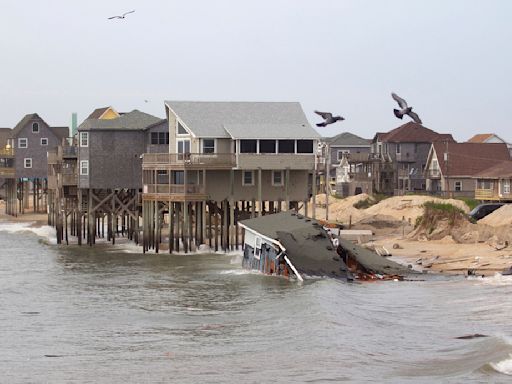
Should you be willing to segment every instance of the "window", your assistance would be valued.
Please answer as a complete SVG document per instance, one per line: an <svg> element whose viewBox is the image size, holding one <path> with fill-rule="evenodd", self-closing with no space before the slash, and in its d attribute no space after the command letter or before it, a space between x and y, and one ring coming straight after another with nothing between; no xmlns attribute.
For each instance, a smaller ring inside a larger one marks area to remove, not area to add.
<svg viewBox="0 0 512 384"><path fill-rule="evenodd" d="M151 144L154 145L164 145L169 144L169 133L167 132L151 132Z"/></svg>
<svg viewBox="0 0 512 384"><path fill-rule="evenodd" d="M255 246L254 255L256 259L260 259L262 243L262 239L260 237L256 237L255 240Z"/></svg>
<svg viewBox="0 0 512 384"><path fill-rule="evenodd" d="M344 153L345 154L350 154L350 150L338 150L337 155L337 159L338 161L342 159Z"/></svg>
<svg viewBox="0 0 512 384"><path fill-rule="evenodd" d="M503 193L506 194L510 194L510 180L503 180Z"/></svg>
<svg viewBox="0 0 512 384"><path fill-rule="evenodd" d="M254 184L254 171L243 171L243 173L242 177L243 177L242 181L242 185L245 186L253 186Z"/></svg>
<svg viewBox="0 0 512 384"><path fill-rule="evenodd" d="M275 186L283 186L283 171L272 171L272 185Z"/></svg>
<svg viewBox="0 0 512 384"><path fill-rule="evenodd" d="M215 153L215 139L203 139L203 153Z"/></svg>
<svg viewBox="0 0 512 384"><path fill-rule="evenodd" d="M462 191L462 182L460 181L456 181L454 184L454 190L457 191Z"/></svg>
<svg viewBox="0 0 512 384"><path fill-rule="evenodd" d="M295 153L295 141L293 140L279 140L278 143L278 153Z"/></svg>
<svg viewBox="0 0 512 384"><path fill-rule="evenodd" d="M40 142L41 144L41 146L47 146L48 144L48 138L41 138Z"/></svg>
<svg viewBox="0 0 512 384"><path fill-rule="evenodd" d="M35 121L32 125L32 132L35 133L39 133L39 124L36 122Z"/></svg>
<svg viewBox="0 0 512 384"><path fill-rule="evenodd" d="M172 171L172 178L173 184L177 184L182 185L184 184L184 171Z"/></svg>
<svg viewBox="0 0 512 384"><path fill-rule="evenodd" d="M88 132L80 132L80 147L88 147L88 139L89 137Z"/></svg>
<svg viewBox="0 0 512 384"><path fill-rule="evenodd" d="M178 122L178 129L177 127L178 134L183 135L188 134L188 131L184 128L180 122Z"/></svg>
<svg viewBox="0 0 512 384"><path fill-rule="evenodd" d="M18 148L27 148L28 146L28 139L26 138L18 138Z"/></svg>
<svg viewBox="0 0 512 384"><path fill-rule="evenodd" d="M24 168L32 168L32 158L24 158Z"/></svg>
<svg viewBox="0 0 512 384"><path fill-rule="evenodd" d="M399 154L400 154L400 150L401 150L400 144L396 144L396 153Z"/></svg>
<svg viewBox="0 0 512 384"><path fill-rule="evenodd" d="M297 153L313 153L313 140L297 140Z"/></svg>
<svg viewBox="0 0 512 384"><path fill-rule="evenodd" d="M240 143L240 153L257 153L257 141L255 140L241 140Z"/></svg>
<svg viewBox="0 0 512 384"><path fill-rule="evenodd" d="M84 160L80 161L80 175L84 175L84 176L89 174L89 167L88 160Z"/></svg>
<svg viewBox="0 0 512 384"><path fill-rule="evenodd" d="M276 141L274 140L260 140L259 145L259 152L262 153L276 153Z"/></svg>

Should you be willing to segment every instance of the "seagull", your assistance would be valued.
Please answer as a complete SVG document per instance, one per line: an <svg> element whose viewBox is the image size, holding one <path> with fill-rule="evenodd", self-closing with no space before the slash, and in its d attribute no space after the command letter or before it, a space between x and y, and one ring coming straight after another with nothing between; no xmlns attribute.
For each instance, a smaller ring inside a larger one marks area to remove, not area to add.
<svg viewBox="0 0 512 384"><path fill-rule="evenodd" d="M391 94L391 95L393 99L397 102L401 110L395 109L393 110L395 115L397 118L402 119L404 115L408 115L415 122L419 124L422 124L422 122L418 115L414 112L412 112L412 107L408 107L407 102L394 93Z"/></svg>
<svg viewBox="0 0 512 384"><path fill-rule="evenodd" d="M328 112L320 112L315 110L314 112L319 115L324 119L324 122L316 124L316 126L320 127L324 127L337 121L341 121L345 120L343 117L339 116L333 116L332 113Z"/></svg>
<svg viewBox="0 0 512 384"><path fill-rule="evenodd" d="M121 16L118 15L107 18L110 20L111 19L125 19L126 15L131 14L129 13L133 13L136 11L134 10L131 11L123 13Z"/></svg>

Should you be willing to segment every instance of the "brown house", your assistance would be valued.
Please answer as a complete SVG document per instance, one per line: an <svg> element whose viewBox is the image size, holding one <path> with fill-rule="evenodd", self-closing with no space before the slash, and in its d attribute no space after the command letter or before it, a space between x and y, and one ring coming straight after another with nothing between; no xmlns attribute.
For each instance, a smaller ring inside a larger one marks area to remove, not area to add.
<svg viewBox="0 0 512 384"><path fill-rule="evenodd" d="M512 201L511 185L512 181L512 160L506 160L480 172L475 175L476 182L475 199L480 200L503 201Z"/></svg>
<svg viewBox="0 0 512 384"><path fill-rule="evenodd" d="M432 145L428 156L425 175L427 183L427 191L431 193L449 196L460 196L473 197L475 192L475 177L478 173L497 165L501 162L510 159L509 152L506 143L469 143L435 142Z"/></svg>

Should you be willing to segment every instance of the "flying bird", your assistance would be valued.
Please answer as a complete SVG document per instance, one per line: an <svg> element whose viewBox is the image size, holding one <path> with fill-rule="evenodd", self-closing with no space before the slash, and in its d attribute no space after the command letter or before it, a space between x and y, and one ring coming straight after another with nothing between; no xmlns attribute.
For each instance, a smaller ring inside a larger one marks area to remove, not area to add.
<svg viewBox="0 0 512 384"><path fill-rule="evenodd" d="M319 115L324 119L324 122L315 124L318 127L324 127L330 124L332 124L338 121L342 121L346 119L340 116L333 116L332 113L328 112L320 112L315 110L314 112Z"/></svg>
<svg viewBox="0 0 512 384"><path fill-rule="evenodd" d="M392 110L397 118L402 119L403 115L407 115L415 122L419 124L422 124L422 122L418 115L418 114L412 111L412 107L408 107L407 102L394 93L391 94L392 97L398 104L401 109L400 110L396 109Z"/></svg>
<svg viewBox="0 0 512 384"><path fill-rule="evenodd" d="M113 16L108 18L109 20L114 19L125 19L126 15L131 14L129 13L134 13L135 11L136 10L131 10L133 11L126 12L119 16L120 15Z"/></svg>

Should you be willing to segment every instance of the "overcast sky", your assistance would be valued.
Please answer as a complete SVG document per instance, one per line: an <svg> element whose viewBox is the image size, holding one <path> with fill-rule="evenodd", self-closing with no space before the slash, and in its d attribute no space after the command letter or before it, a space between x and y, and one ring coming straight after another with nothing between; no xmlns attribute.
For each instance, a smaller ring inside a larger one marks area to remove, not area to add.
<svg viewBox="0 0 512 384"><path fill-rule="evenodd" d="M91 0L82 2L66 0L0 0L0 69L0 127L13 127L25 114L36 112L51 125L70 125L71 112L77 112L80 123L94 108L111 105L119 111L139 110L164 117L164 100L254 101L300 101L312 126L318 120L312 111L316 109L342 114L347 121L317 130L324 136L346 131L371 139L376 131L387 131L401 125L391 112L395 105L389 94L393 91L406 99L423 120L425 126L440 132L453 133L456 140L465 140L474 134L493 132L511 141L512 67L512 1L430 0L260 0L256 1L226 0ZM135 9L125 20L106 20L110 16Z"/></svg>

